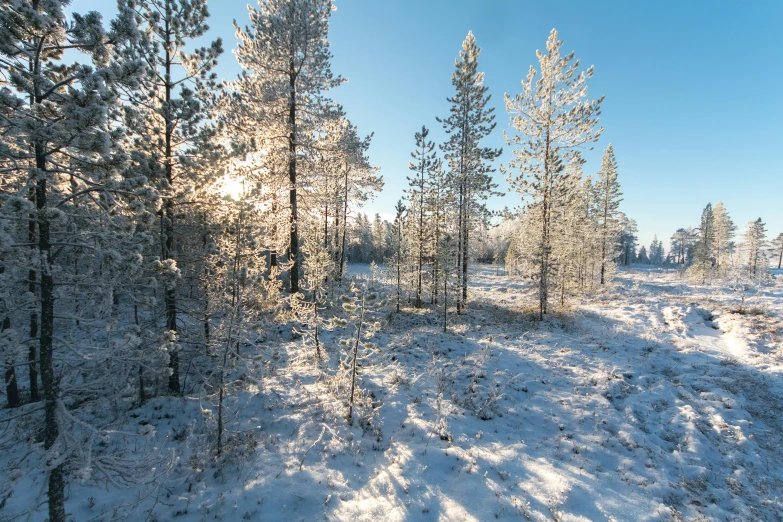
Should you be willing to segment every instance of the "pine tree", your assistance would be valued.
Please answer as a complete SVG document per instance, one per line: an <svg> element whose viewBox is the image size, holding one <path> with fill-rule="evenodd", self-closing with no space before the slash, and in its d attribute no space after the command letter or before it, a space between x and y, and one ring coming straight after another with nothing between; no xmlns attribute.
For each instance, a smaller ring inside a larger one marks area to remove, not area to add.
<svg viewBox="0 0 783 522"><path fill-rule="evenodd" d="M638 263L643 264L650 264L650 258L647 249L644 245L642 245L639 250L636 260Z"/></svg>
<svg viewBox="0 0 783 522"><path fill-rule="evenodd" d="M422 286L423 266L428 239L425 228L425 216L427 219L427 202L425 202L425 194L427 190L427 181L432 176L438 168L438 163L435 151L435 143L426 139L430 131L423 125L421 131L415 133L416 149L410 154L415 162L409 162L409 170L415 173L415 177L408 177L409 187L407 191L409 200L416 206L416 218L415 247L417 258L417 279L415 304L416 308L420 308L422 304Z"/></svg>
<svg viewBox="0 0 783 522"><path fill-rule="evenodd" d="M460 277L461 297L457 301L458 312L467 304L468 270L470 246L470 232L474 221L483 208L478 203L494 193L496 185L492 183L491 174L494 170L490 165L501 154L501 150L480 146L481 140L490 135L496 125L494 121L494 107L488 107L491 98L484 83L484 74L478 71L478 58L481 52L471 31L463 42L459 57L455 62L456 69L452 75L452 84L456 90L455 96L446 99L451 105L450 114L447 118L439 119L450 138L441 146L450 171L451 189L455 192L458 205L458 245L461 273Z"/></svg>
<svg viewBox="0 0 783 522"><path fill-rule="evenodd" d="M692 265L694 258L694 248L697 242L696 233L691 227L677 229L671 238L671 242L670 255L674 263L681 265L684 267Z"/></svg>
<svg viewBox="0 0 783 522"><path fill-rule="evenodd" d="M715 219L712 205L708 203L702 212L700 225L698 231L698 242L695 248L694 255L695 257L693 266L691 268L692 272L701 280L702 284L706 283L707 278L712 272L716 262L715 249Z"/></svg>
<svg viewBox="0 0 783 522"><path fill-rule="evenodd" d="M537 72L531 65L526 79L522 81L522 92L514 97L505 96L507 112L511 115L511 123L518 133L515 137L506 137L509 144L518 147L514 152L515 158L503 169L510 183L521 195L530 197L540 216L536 245L538 264L537 284L539 288L539 319L547 312L548 287L551 269L550 263L553 197L559 197L567 180L566 164L578 161L578 147L597 140L602 130L596 129L602 98L591 102L587 97L587 79L593 75L592 67L577 76L579 63L573 53L560 57L562 42L557 39L557 31L553 29L547 41L546 52L537 51L542 76L536 80ZM511 174L519 168L519 175Z"/></svg>
<svg viewBox="0 0 783 522"><path fill-rule="evenodd" d="M427 191L426 200L430 215L429 228L429 235L431 242L430 248L432 263L431 283L432 281L431 302L436 305L439 301L441 269L440 264L441 258L439 250L447 227L446 222L447 208L453 204L446 186L447 182L442 162L438 160L435 168L430 171L430 176L427 183Z"/></svg>
<svg viewBox="0 0 783 522"><path fill-rule="evenodd" d="M665 257L664 249L662 242L658 240L657 235L655 235L651 243L649 251L650 263L654 265L662 265L664 261Z"/></svg>
<svg viewBox="0 0 783 522"><path fill-rule="evenodd" d="M275 150L278 160L274 172L286 173L288 183L290 275L290 293L298 293L302 255L300 248L300 189L303 185L300 156L312 148L319 122L334 117L339 109L324 96L324 92L343 83L342 78L332 76L330 64L332 55L329 50L328 33L332 5L330 0L267 0L259 3L258 9L248 6L251 26L244 29L235 23L239 43L236 56L244 71L232 87L239 99L235 107L240 106L264 133L259 139L266 139L265 147Z"/></svg>
<svg viewBox="0 0 783 522"><path fill-rule="evenodd" d="M396 283L396 311L400 313L402 264L403 240L403 222L406 210L401 199L395 206L396 214L394 225L395 231L395 253Z"/></svg>
<svg viewBox="0 0 783 522"><path fill-rule="evenodd" d="M781 266L783 263L783 233L781 233L773 240L773 244L777 250L778 256L778 263L777 268L781 270Z"/></svg>
<svg viewBox="0 0 783 522"><path fill-rule="evenodd" d="M718 202L712 210L713 222L712 222L713 246L716 270L721 275L725 276L731 263L731 257L734 247L733 239L736 229L736 227L730 218L728 213L722 202Z"/></svg>
<svg viewBox="0 0 783 522"><path fill-rule="evenodd" d="M747 224L744 236L748 273L751 279L757 279L761 276L766 273L767 265L767 260L763 250L766 246L766 226L760 218Z"/></svg>
<svg viewBox="0 0 783 522"><path fill-rule="evenodd" d="M593 187L596 192L596 200L599 206L597 210L601 252L600 285L605 284L606 264L616 257L612 247L621 231L618 220L619 205L622 200L622 195L617 177L617 165L612 145L608 144L602 159L602 167L598 174L597 178ZM625 256L625 264L628 264L628 256Z"/></svg>
<svg viewBox="0 0 783 522"><path fill-rule="evenodd" d="M188 53L183 49L206 33L208 13L206 0L124 0L124 5L141 20L141 37L136 44L120 53L125 59L137 59L148 65L139 86L128 94L127 121L134 134L133 146L136 152L136 162L144 165L164 197L161 215L161 259L173 267L178 264L176 215L181 212L179 204L187 200L193 184L203 184L211 138L215 131L204 122L210 117L209 106L210 92L216 88L216 75L212 72L223 49L219 38L209 45ZM164 294L167 335L176 337L179 329L177 295L180 279L175 278L167 285ZM180 393L179 370L179 349L175 345L169 356L169 391L174 394Z"/></svg>
<svg viewBox="0 0 783 522"><path fill-rule="evenodd" d="M635 220L629 218L623 213L618 213L618 223L620 227L620 233L616 243L619 245L619 259L620 263L627 266L631 263L635 255L637 237L636 235L638 228Z"/></svg>
<svg viewBox="0 0 783 522"><path fill-rule="evenodd" d="M67 373L61 359L68 344L90 352L84 371L96 363L117 370L118 359L110 341L101 347L84 346L67 331L55 331L55 315L72 314L79 325L78 305L84 285L79 283L90 278L90 324L106 325L106 316L114 312L114 292L123 277L132 278L140 259L133 250L133 216L129 199L136 197L137 210L143 209L142 195L154 198L155 194L146 192L145 180L120 176L125 156L111 145L121 140L122 130L113 118L117 105L116 90L121 83L133 84L137 63L125 66L109 60L111 44L119 45L133 34L131 13L122 9L109 34L104 31L100 14L73 15L70 22L65 17L66 0L44 2L6 2L0 5L0 76L9 81L0 88L0 111L4 116L4 138L0 145L0 162L11 165L2 175L20 189L3 212L12 211L11 219L30 221L29 234L33 249L29 283L37 287L38 310L30 330L37 330L38 353L44 408L43 444L48 474L48 519L52 522L65 522L65 473L76 453L91 457L90 436L82 441L79 434L92 428L75 421L76 409L62 408L62 398L81 376ZM65 50L74 49L93 62L89 65L66 61ZM128 342L122 346L132 349L138 340L132 332L125 332ZM101 391L113 397L115 389L105 388ZM74 274L78 267L90 270L85 274ZM91 383L97 387L112 384L105 381ZM104 330L104 339L112 336L111 328ZM122 382L121 372L112 377Z"/></svg>

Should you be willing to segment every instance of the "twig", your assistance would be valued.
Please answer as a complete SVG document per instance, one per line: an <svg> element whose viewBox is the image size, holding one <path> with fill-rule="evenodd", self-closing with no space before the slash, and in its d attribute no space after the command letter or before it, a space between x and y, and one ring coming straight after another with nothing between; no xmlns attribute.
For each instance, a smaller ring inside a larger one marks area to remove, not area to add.
<svg viewBox="0 0 783 522"><path fill-rule="evenodd" d="M321 432L319 436L314 442L304 453L301 459L300 464L300 469L299 467L300 473L303 469L303 464L306 457L310 450L319 442L320 442L326 430L326 426L324 425Z"/></svg>

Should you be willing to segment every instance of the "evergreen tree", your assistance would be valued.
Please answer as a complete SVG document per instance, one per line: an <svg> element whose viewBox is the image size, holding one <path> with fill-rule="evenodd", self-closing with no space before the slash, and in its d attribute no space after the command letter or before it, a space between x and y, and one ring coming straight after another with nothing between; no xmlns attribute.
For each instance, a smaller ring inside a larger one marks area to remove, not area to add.
<svg viewBox="0 0 783 522"><path fill-rule="evenodd" d="M208 13L206 0L123 0L125 6L141 20L141 36L136 43L120 53L124 59L137 59L147 65L140 84L125 94L128 100L126 121L134 134L133 145L135 152L136 170L145 170L163 196L163 208L160 214L161 226L161 259L175 269L181 269L178 264L176 215L182 212L180 205L188 200L194 184L206 183L204 174L211 172L207 164L213 128L205 123L210 116L209 101L216 86L216 75L211 72L223 50L221 39L189 53L183 49L206 33ZM176 339L178 330L178 311L183 309L177 303L177 293L181 278L170 279L164 292L167 335ZM178 345L174 345L169 355L169 392L176 394L180 393Z"/></svg>
<svg viewBox="0 0 783 522"><path fill-rule="evenodd" d="M238 40L237 58L244 71L232 87L239 99L237 104L256 121L256 129L263 129L266 148L276 152L275 172L286 173L288 183L290 275L290 292L298 293L302 254L299 246L300 238L299 191L303 183L301 176L301 155L312 149L318 124L334 116L338 108L323 95L325 91L342 83L342 78L333 76L330 67L331 56L328 39L329 20L332 10L331 0L270 0L259 2L258 9L248 6L251 26L243 29L235 23Z"/></svg>
<svg viewBox="0 0 783 522"><path fill-rule="evenodd" d="M725 276L731 263L731 257L734 247L733 239L736 228L722 202L718 202L712 210L712 224L711 229L712 233L714 262L718 273Z"/></svg>
<svg viewBox="0 0 783 522"><path fill-rule="evenodd" d="M744 236L748 273L751 279L757 279L764 275L768 269L766 256L763 251L766 246L766 226L760 218L747 224Z"/></svg>
<svg viewBox="0 0 783 522"><path fill-rule="evenodd" d="M425 228L425 219L427 212L427 205L430 201L425 202L425 195L429 178L438 170L438 163L435 151L435 143L426 139L430 131L423 125L421 131L415 133L416 149L410 154L415 162L409 162L409 169L415 173L415 177L408 177L409 187L407 191L409 200L416 206L415 239L415 247L417 259L417 279L415 304L416 308L420 308L422 304L422 286L423 266L428 239Z"/></svg>
<svg viewBox="0 0 783 522"><path fill-rule="evenodd" d="M403 239L403 221L406 209L401 200L397 202L395 209L396 215L394 224L395 232L395 261L394 263L396 271L396 311L400 312L402 273L402 261Z"/></svg>
<svg viewBox="0 0 783 522"><path fill-rule="evenodd" d="M781 266L783 263L783 233L781 233L774 239L773 244L775 246L778 256L778 263L777 268L781 270Z"/></svg>
<svg viewBox="0 0 783 522"><path fill-rule="evenodd" d="M118 372L113 379L123 385L119 358L111 341L97 346L85 340L95 333L93 324L103 329L103 339L112 339L112 328L105 329L107 316L114 313L115 291L124 279L133 278L140 264L134 233L134 209L144 211L143 195L155 199L142 178L128 178L120 175L125 157L113 144L120 142L123 130L112 118L117 105L116 90L121 83L133 84L138 64L130 63L125 66L109 60L111 44L118 45L134 34L131 14L123 8L109 33L104 30L100 14L93 12L66 19L67 0L0 3L0 76L4 79L0 92L0 111L3 115L3 139L0 146L4 188L13 186L13 193L3 193L3 219L31 223L25 233L31 241L32 256L15 252L13 258L28 264L30 287L36 286L37 311L34 320L43 398L44 424L41 431L48 479L48 521L65 522L65 474L79 454L91 459L93 428L78 418L78 407L63 408L63 398L85 386L82 376L103 366ZM88 335L55 330L57 316L71 317ZM85 286L91 287L90 310L77 310ZM116 390L106 381L89 383L113 398ZM72 48L92 64L71 62L64 52ZM82 361L63 364L62 356L71 351L85 355ZM122 347L133 350L139 339L133 332L123 332L128 341ZM2 252L3 272L20 272L9 265L11 252ZM3 331L9 325L7 312L3 320ZM91 320L80 324L80 314Z"/></svg>
<svg viewBox="0 0 783 522"><path fill-rule="evenodd" d="M690 270L701 280L702 284L706 282L707 277L711 274L715 263L715 230L714 226L715 222L712 204L708 203L702 213L700 225L698 232L698 242L694 250L694 263Z"/></svg>
<svg viewBox="0 0 783 522"><path fill-rule="evenodd" d="M671 238L671 242L670 255L673 262L684 267L692 265L694 258L694 248L697 242L696 231L691 227L677 229Z"/></svg>
<svg viewBox="0 0 783 522"><path fill-rule="evenodd" d="M655 235L651 243L649 251L650 263L654 265L662 265L665 259L665 255L663 246L662 242L658 240L657 235Z"/></svg>
<svg viewBox="0 0 783 522"><path fill-rule="evenodd" d="M617 177L617 165L612 145L608 144L602 159L602 166L593 187L596 192L596 200L599 206L597 210L601 250L600 284L604 285L605 281L606 264L616 257L612 247L621 231L618 220L619 208L622 195ZM623 264L630 264L626 249Z"/></svg>
<svg viewBox="0 0 783 522"><path fill-rule="evenodd" d="M627 218L624 213L619 213L618 217L618 221L620 228L620 233L617 242L619 246L620 257L619 262L624 265L629 266L635 256L636 243L637 239L636 234L638 230L635 220Z"/></svg>
<svg viewBox="0 0 783 522"><path fill-rule="evenodd" d="M492 162L501 154L501 150L481 146L481 140L490 135L496 126L494 108L488 106L491 98L484 83L484 74L478 71L478 58L481 51L472 32L469 32L463 43L459 57L455 62L455 70L452 76L452 83L456 91L454 96L446 99L451 105L448 118L439 119L450 138L441 146L450 171L451 182L450 187L456 195L458 207L458 245L461 273L460 277L461 297L457 301L458 313L467 303L468 270L471 228L477 216L484 208L478 204L494 192L496 185L492 183Z"/></svg>
<svg viewBox="0 0 783 522"><path fill-rule="evenodd" d="M517 135L506 139L508 143L517 147L514 151L515 157L504 170L511 185L524 196L530 197L540 217L535 248L538 262L539 316L541 320L547 311L548 289L551 269L550 264L553 198L562 197L567 191L568 179L564 164L580 161L577 148L597 140L602 129L596 129L602 98L591 102L587 97L587 79L593 75L592 67L577 76L578 64L573 53L563 56L559 55L562 42L558 40L557 30L552 29L546 45L546 52L537 51L541 77L536 79L538 72L531 66L526 79L522 81L522 92L514 97L506 95L506 107ZM518 168L519 174L511 174Z"/></svg>

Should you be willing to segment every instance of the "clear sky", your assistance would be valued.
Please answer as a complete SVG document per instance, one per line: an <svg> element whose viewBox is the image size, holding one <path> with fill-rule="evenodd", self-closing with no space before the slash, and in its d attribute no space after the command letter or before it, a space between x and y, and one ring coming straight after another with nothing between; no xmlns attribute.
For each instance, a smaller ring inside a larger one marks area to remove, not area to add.
<svg viewBox="0 0 783 522"><path fill-rule="evenodd" d="M677 227L696 226L705 204L722 201L741 230L747 221L762 217L774 238L783 228L783 0L647 1L417 0L336 0L330 35L333 55L333 72L350 80L331 93L363 134L375 132L370 154L373 164L380 167L387 187L366 210L393 217L393 205L402 195L415 132L426 124L436 142L444 137L434 117L448 115L446 97L453 94L450 78L463 38L472 29L482 50L479 63L496 109L498 127L487 145L504 146L502 131L509 128L502 94L516 94L530 64L537 64L535 49L543 49L550 29L558 29L564 52L573 50L583 66L595 65L595 74L588 87L591 97L605 95L601 120L605 133L594 151L587 154L586 174L599 169L601 152L610 141L614 145L625 199L620 209L638 222L641 243L648 246L655 232L665 243ZM236 47L232 19L244 25L248 19L244 0L209 1L211 15L208 39L222 36L226 50L217 73L230 80L240 71L231 50ZM99 10L109 19L117 9L108 0L74 0L74 11ZM519 195L511 193L490 203L494 209L519 205ZM508 187L499 171L495 176L502 190ZM510 159L510 150L506 146L500 162Z"/></svg>

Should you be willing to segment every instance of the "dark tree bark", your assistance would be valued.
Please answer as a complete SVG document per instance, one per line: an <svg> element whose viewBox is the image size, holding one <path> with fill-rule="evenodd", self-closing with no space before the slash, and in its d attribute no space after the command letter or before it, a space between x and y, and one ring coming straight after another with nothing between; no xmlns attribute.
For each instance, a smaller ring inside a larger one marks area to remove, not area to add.
<svg viewBox="0 0 783 522"><path fill-rule="evenodd" d="M343 225L341 246L339 268L339 283L341 286L345 263L346 239L347 225L349 181L349 169L347 164L345 165L344 188L344 202Z"/></svg>
<svg viewBox="0 0 783 522"><path fill-rule="evenodd" d="M17 408L20 404L20 400L14 362L15 361L9 355L6 360L5 381L6 385L7 403L10 408ZM11 328L11 323L10 316L6 316L2 322L2 326L0 327L0 331L4 331Z"/></svg>
<svg viewBox="0 0 783 522"><path fill-rule="evenodd" d="M44 447L47 451L53 448L59 436L59 424L57 416L57 403L59 396L59 387L54 370L53 353L54 318L54 282L50 265L51 255L50 225L46 216L47 180L44 176L36 182L36 204L38 211L38 247L41 260L40 297L41 303L40 344L40 362L44 407ZM64 467L62 462L50 470L48 482L49 522L65 522L66 518L64 505L65 489ZM46 159L44 146L41 142L35 144L36 167L42 172L46 172Z"/></svg>
<svg viewBox="0 0 783 522"><path fill-rule="evenodd" d="M175 125L171 111L171 94L173 87L171 75L171 70L175 57L170 54L173 44L173 37L171 23L172 16L171 5L167 1L166 6L166 17L164 26L165 34L165 108L164 112L165 128L165 175L170 190L173 186L173 156L172 145L174 137ZM172 198L168 196L164 203L164 232L165 240L164 259L170 260L176 258L175 244L174 205ZM167 331L177 333L177 287L176 282L172 282L172 287L165 290L166 324ZM176 395L180 394L179 377L179 351L175 349L170 354L169 362L170 374L168 384L169 392Z"/></svg>
<svg viewBox="0 0 783 522"><path fill-rule="evenodd" d="M289 129L289 136L288 140L289 152L288 164L289 176L290 232L290 242L291 262L290 273L291 293L299 293L299 272L301 264L301 258L299 250L298 218L297 201L297 170L296 147L296 129L297 125L296 112L296 80L295 65L292 58L290 65L289 82L290 93L288 121Z"/></svg>

